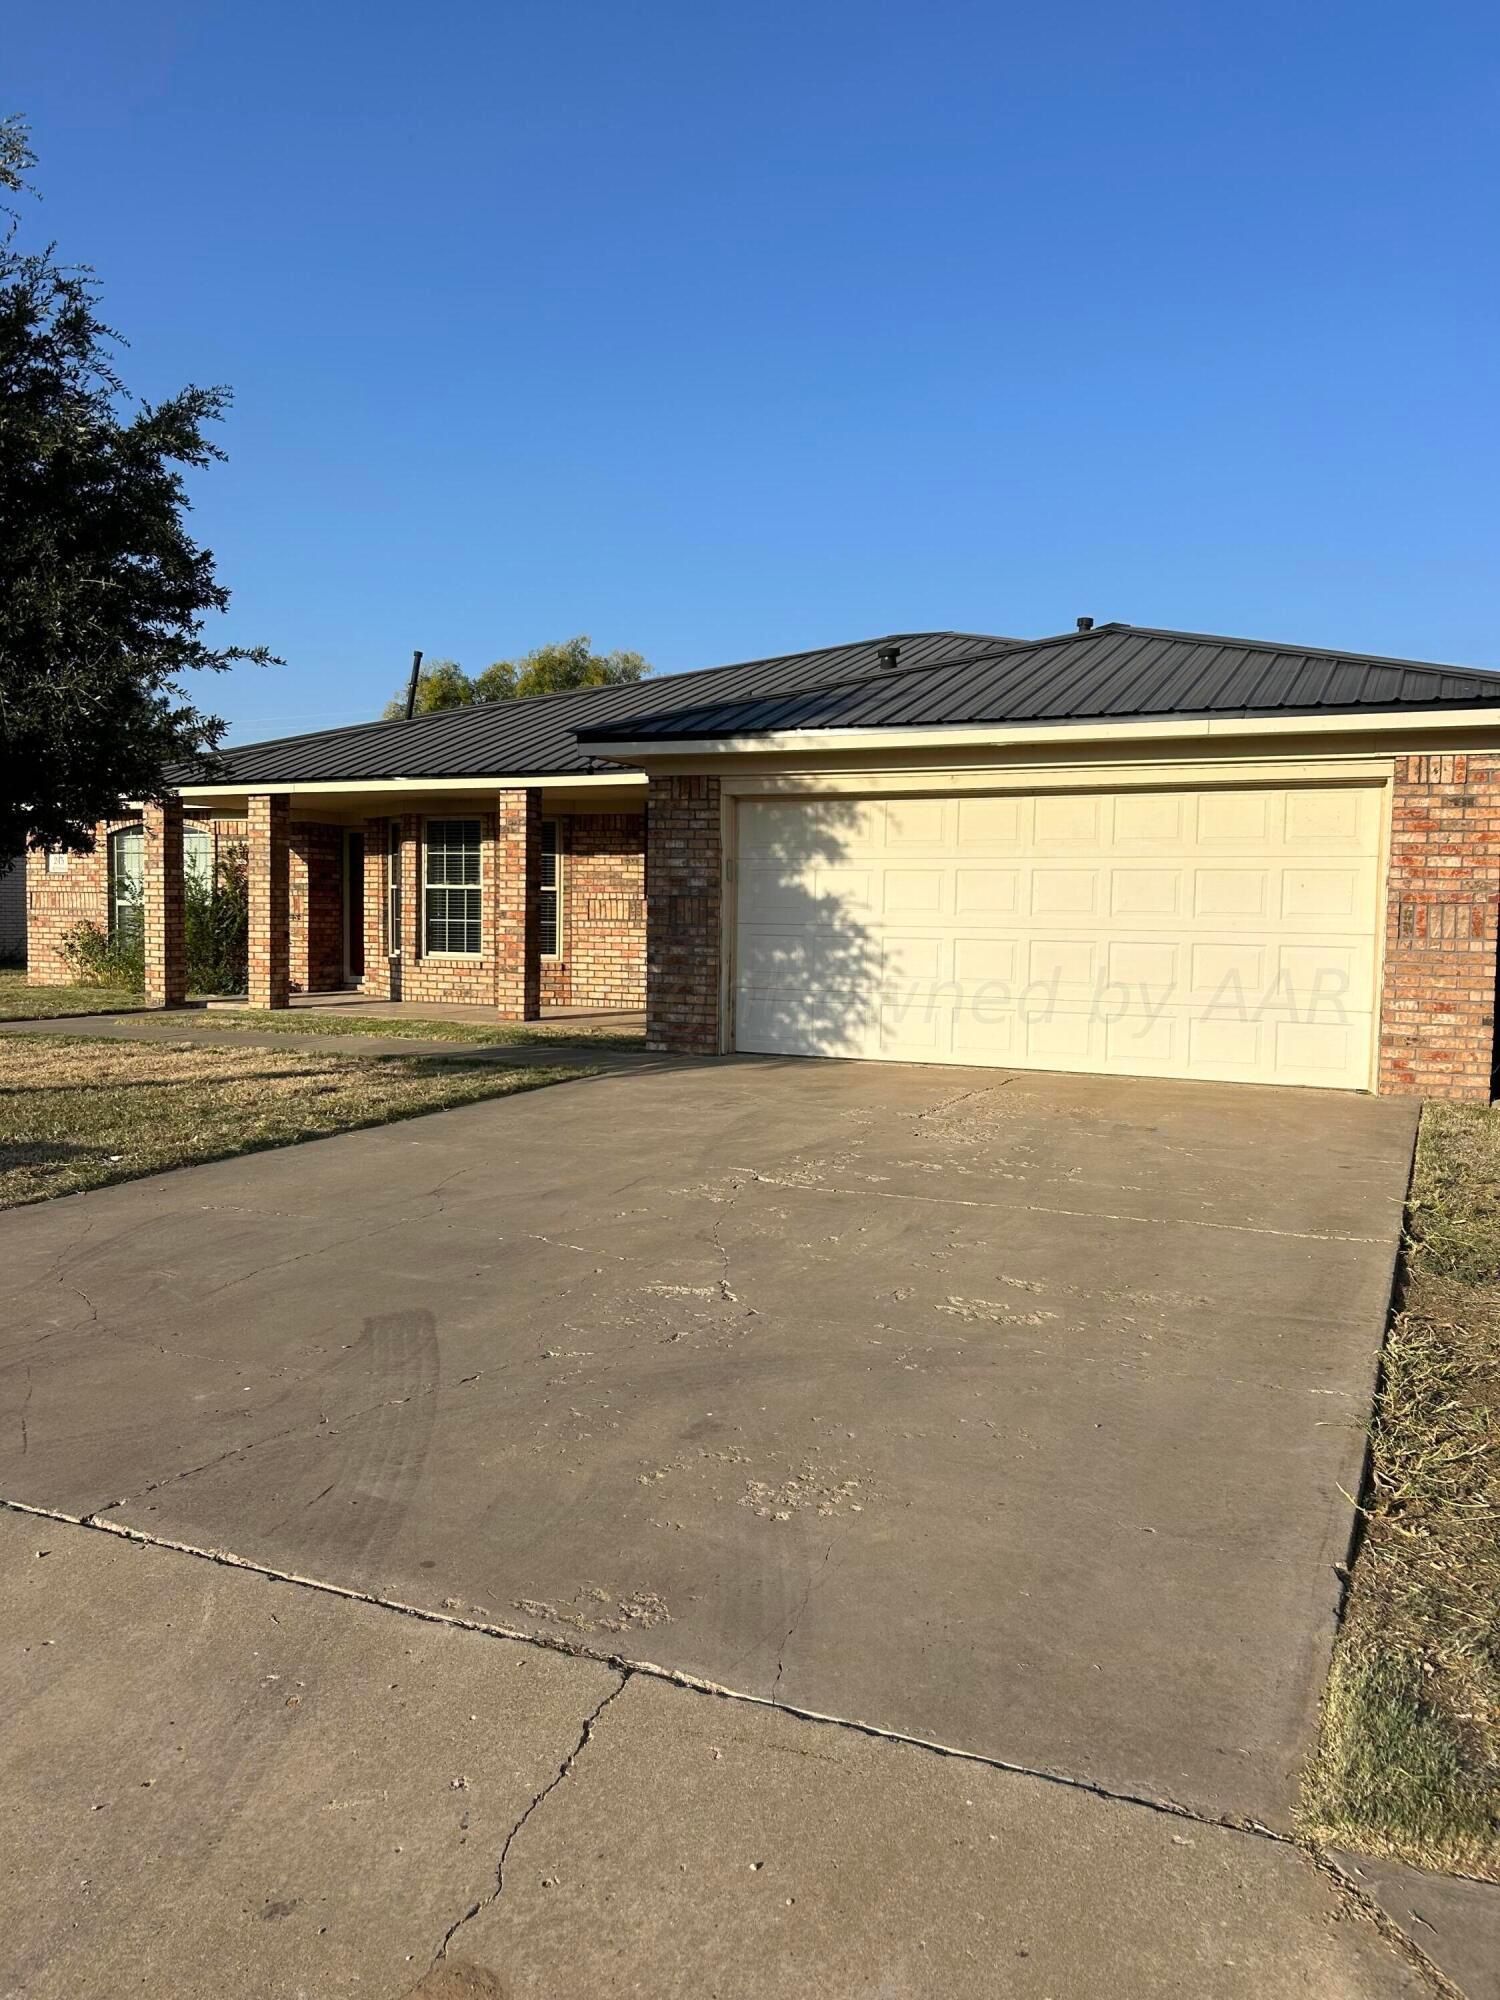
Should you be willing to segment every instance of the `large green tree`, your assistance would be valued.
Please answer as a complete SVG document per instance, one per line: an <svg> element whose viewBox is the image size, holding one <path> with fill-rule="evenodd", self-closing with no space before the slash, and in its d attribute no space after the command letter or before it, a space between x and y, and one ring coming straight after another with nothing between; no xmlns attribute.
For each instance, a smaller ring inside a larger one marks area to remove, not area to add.
<svg viewBox="0 0 1500 2000"><path fill-rule="evenodd" d="M587 634L545 645L515 659L496 661L472 678L452 660L434 661L420 671L415 712L420 714L476 703L488 703L581 689L638 682L652 671L648 662L636 651L616 650L608 654L594 654ZM382 713L387 720L405 715L405 694L393 697Z"/></svg>
<svg viewBox="0 0 1500 2000"><path fill-rule="evenodd" d="M419 673L414 713L422 715L469 705L475 700L472 679L456 661L440 659L426 664ZM406 695L392 697L382 712L382 719L393 720L403 718L406 712Z"/></svg>
<svg viewBox="0 0 1500 2000"><path fill-rule="evenodd" d="M112 365L119 338L98 316L98 286L88 267L61 265L52 244L31 253L20 248L21 216L8 209L0 255L0 857L27 844L89 848L94 824L131 801L164 796L163 768L184 761L208 770L223 724L194 705L183 680L193 670L221 670L237 660L269 661L264 648L212 647L204 637L207 616L228 606L211 553L188 536L184 472L224 456L206 432L230 404L226 389L189 387L155 405L132 402ZM22 121L0 120L0 186L23 194L33 158Z"/></svg>

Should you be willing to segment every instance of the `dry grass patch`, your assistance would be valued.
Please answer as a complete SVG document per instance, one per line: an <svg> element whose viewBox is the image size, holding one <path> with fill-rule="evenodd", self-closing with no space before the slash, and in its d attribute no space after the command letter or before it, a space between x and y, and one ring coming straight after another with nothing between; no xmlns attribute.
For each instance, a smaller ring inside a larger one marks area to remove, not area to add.
<svg viewBox="0 0 1500 2000"><path fill-rule="evenodd" d="M1320 1741L1304 1794L1303 1825L1319 1841L1500 1880L1500 1116L1480 1107L1432 1105L1424 1111L1408 1222L1404 1282L1387 1346L1371 1436L1372 1478L1364 1535L1325 1699Z"/></svg>
<svg viewBox="0 0 1500 2000"><path fill-rule="evenodd" d="M603 1048L642 1048L645 1031L604 1028L565 1019L518 1024L466 1022L429 1018L416 1014L399 1017L360 1015L333 1008L323 1012L306 1008L270 1011L218 1007L183 1018L186 1026L311 1036L342 1035L466 1043L485 1046L527 1046L574 1041Z"/></svg>
<svg viewBox="0 0 1500 2000"><path fill-rule="evenodd" d="M182 1166L273 1147L531 1089L591 1073L581 1067L509 1067L491 1060L400 1056L374 1060L348 1055L40 1035L0 1039L0 1208L35 1202Z"/></svg>
<svg viewBox="0 0 1500 2000"><path fill-rule="evenodd" d="M24 970L0 969L0 1020L48 1019L73 1015L88 1015L140 1010L144 1004L142 995L128 991L78 985L29 987Z"/></svg>

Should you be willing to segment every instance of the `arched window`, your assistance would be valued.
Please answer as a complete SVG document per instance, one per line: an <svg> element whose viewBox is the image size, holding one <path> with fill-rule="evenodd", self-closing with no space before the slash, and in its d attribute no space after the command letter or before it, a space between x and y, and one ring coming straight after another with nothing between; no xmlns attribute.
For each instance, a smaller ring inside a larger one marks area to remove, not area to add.
<svg viewBox="0 0 1500 2000"><path fill-rule="evenodd" d="M116 829L108 837L108 906L110 935L115 937L131 926L142 924L145 846L143 829L137 825ZM206 888L213 887L214 845L212 831L201 825L187 824L183 831L183 880L194 881Z"/></svg>
<svg viewBox="0 0 1500 2000"><path fill-rule="evenodd" d="M108 836L108 903L109 931L112 938L141 926L144 883L144 833L138 825L116 829Z"/></svg>

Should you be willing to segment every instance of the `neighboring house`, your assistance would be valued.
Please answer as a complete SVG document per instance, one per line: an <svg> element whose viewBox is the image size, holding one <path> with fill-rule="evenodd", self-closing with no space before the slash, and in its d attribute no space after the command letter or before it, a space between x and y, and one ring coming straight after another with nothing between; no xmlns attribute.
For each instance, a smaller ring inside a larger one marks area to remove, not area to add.
<svg viewBox="0 0 1500 2000"><path fill-rule="evenodd" d="M25 858L19 855L7 860L0 860L0 965L15 965L25 962L27 939L27 891Z"/></svg>
<svg viewBox="0 0 1500 2000"><path fill-rule="evenodd" d="M352 984L378 998L481 1003L517 1019L552 1005L646 1011L651 1046L700 1056L739 1050L1323 1086L1487 1099L1493 1086L1500 871L1500 674L1191 634L1087 624L1036 643L957 633L910 634L635 684L338 729L224 751L224 776L142 816L149 993L170 1005L183 993L175 850L184 823L239 831L251 853L251 1001L284 1006L289 991ZM52 856L30 863L33 978L53 977L59 908L105 921L119 862L107 838L60 890Z"/></svg>

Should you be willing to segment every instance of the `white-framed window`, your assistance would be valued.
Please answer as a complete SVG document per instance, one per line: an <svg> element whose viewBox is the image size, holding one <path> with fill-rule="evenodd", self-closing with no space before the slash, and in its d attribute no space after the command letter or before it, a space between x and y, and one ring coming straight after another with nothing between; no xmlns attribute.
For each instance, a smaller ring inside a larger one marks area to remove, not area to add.
<svg viewBox="0 0 1500 2000"><path fill-rule="evenodd" d="M387 948L389 957L399 956L402 940L402 897L401 884L402 862L402 836L400 822L393 819L387 822L386 866L387 922Z"/></svg>
<svg viewBox="0 0 1500 2000"><path fill-rule="evenodd" d="M188 823L183 828L183 867L185 880L192 879L205 888L212 888L214 877L214 836L206 826Z"/></svg>
<svg viewBox="0 0 1500 2000"><path fill-rule="evenodd" d="M541 825L540 954L545 958L560 957L561 945L562 887L562 862L558 839L558 823L554 820L544 820Z"/></svg>
<svg viewBox="0 0 1500 2000"><path fill-rule="evenodd" d="M110 937L120 936L142 923L144 883L144 833L139 826L117 828L108 835L108 924Z"/></svg>
<svg viewBox="0 0 1500 2000"><path fill-rule="evenodd" d="M479 819L434 819L427 821L424 854L424 950L429 954L477 956L482 950L481 825Z"/></svg>
<svg viewBox="0 0 1500 2000"><path fill-rule="evenodd" d="M145 840L143 827L132 825L114 829L107 838L109 935L118 936L129 926L143 921ZM183 882L193 882L208 890L214 886L214 839L210 828L190 822L183 827Z"/></svg>

